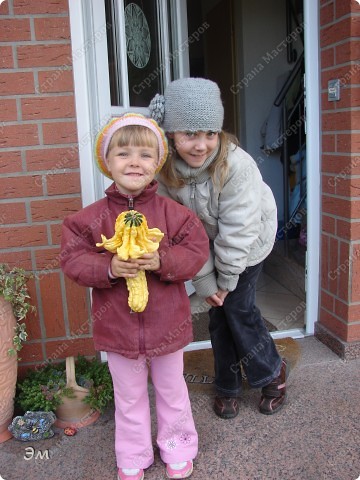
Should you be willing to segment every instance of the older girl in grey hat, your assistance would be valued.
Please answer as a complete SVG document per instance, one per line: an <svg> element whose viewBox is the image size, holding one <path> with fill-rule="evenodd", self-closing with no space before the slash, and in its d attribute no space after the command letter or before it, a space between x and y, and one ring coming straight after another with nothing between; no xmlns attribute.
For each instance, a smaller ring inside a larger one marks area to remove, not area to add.
<svg viewBox="0 0 360 480"><path fill-rule="evenodd" d="M286 393L287 362L279 356L274 343L255 304L256 283L264 260L272 250L277 228L277 209L271 189L263 182L259 169L252 157L239 147L237 140L222 130L224 111L218 86L210 80L199 78L184 78L173 82L167 87L164 96L156 94L149 107L151 116L161 124L171 141L173 150L159 176L159 194L170 197L192 209L202 221L210 240L211 254L206 264L193 280L197 295L204 298L211 307L209 327L215 362L215 378L216 394L214 408L216 414L223 418L234 418L239 412L238 398L241 392L242 374L241 369L245 371L248 382L253 388L261 388L260 412L268 415L276 412L284 405Z"/></svg>

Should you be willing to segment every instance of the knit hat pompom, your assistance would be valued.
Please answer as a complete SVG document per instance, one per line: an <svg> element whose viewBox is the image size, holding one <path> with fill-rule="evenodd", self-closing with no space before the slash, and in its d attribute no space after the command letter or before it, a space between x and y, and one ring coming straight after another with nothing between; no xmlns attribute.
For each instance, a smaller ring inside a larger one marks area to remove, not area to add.
<svg viewBox="0 0 360 480"><path fill-rule="evenodd" d="M183 78L172 82L166 87L164 96L157 94L152 100L149 107L152 118L158 121L166 132L188 131L192 132L201 131L206 131L221 132L224 118L224 110L221 98L220 90L217 84L210 80L202 78Z"/></svg>
<svg viewBox="0 0 360 480"><path fill-rule="evenodd" d="M156 173L160 171L168 156L168 143L164 131L159 126L155 120L146 117L140 114L128 113L120 117L112 118L99 132L95 140L94 152L95 156L95 162L101 173L111 179L113 179L107 167L106 161L106 157L111 140L114 134L120 129L126 126L142 126L151 130L155 135L158 141L159 157Z"/></svg>
<svg viewBox="0 0 360 480"><path fill-rule="evenodd" d="M163 123L165 112L165 99L164 95L156 94L154 98L151 101L149 106L150 114L151 118L152 118L158 123L161 125Z"/></svg>

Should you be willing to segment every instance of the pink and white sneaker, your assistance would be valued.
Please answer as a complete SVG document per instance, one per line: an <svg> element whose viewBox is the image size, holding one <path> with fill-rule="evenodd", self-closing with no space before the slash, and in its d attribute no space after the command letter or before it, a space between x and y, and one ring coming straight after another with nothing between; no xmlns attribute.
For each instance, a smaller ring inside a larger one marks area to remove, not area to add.
<svg viewBox="0 0 360 480"><path fill-rule="evenodd" d="M143 480L144 478L144 470L140 469L125 469L119 468L118 471L118 480Z"/></svg>
<svg viewBox="0 0 360 480"><path fill-rule="evenodd" d="M187 462L183 462L174 464L166 464L166 473L168 478L173 479L184 479L190 477L193 471L193 462L191 461L185 461Z"/></svg>

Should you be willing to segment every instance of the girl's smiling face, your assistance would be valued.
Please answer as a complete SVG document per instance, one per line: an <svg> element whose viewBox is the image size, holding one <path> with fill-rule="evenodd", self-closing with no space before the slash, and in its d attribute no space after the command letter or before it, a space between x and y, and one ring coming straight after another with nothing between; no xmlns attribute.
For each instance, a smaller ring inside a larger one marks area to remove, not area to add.
<svg viewBox="0 0 360 480"><path fill-rule="evenodd" d="M123 127L114 134L111 140L106 158L106 164L108 169L120 192L126 195L134 196L140 194L151 182L154 178L159 159L158 145L156 136L151 130L145 127Z"/></svg>
<svg viewBox="0 0 360 480"><path fill-rule="evenodd" d="M202 166L206 160L214 151L218 145L218 133L210 131L206 132L199 131L197 132L176 132L169 135L174 141L175 148L182 159L191 167L197 168Z"/></svg>

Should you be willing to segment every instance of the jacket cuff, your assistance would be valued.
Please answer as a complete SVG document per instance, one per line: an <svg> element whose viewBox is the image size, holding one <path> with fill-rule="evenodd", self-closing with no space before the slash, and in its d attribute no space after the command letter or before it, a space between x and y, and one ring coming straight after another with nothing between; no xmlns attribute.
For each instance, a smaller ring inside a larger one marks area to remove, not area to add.
<svg viewBox="0 0 360 480"><path fill-rule="evenodd" d="M214 294L218 291L218 287L216 279L215 272L211 272L210 274L201 277L196 279L196 278L191 281L196 291L196 294L200 297L206 298Z"/></svg>
<svg viewBox="0 0 360 480"><path fill-rule="evenodd" d="M237 285L239 279L239 275L225 275L220 272L218 272L217 284L221 290L226 290L230 292L234 291Z"/></svg>

